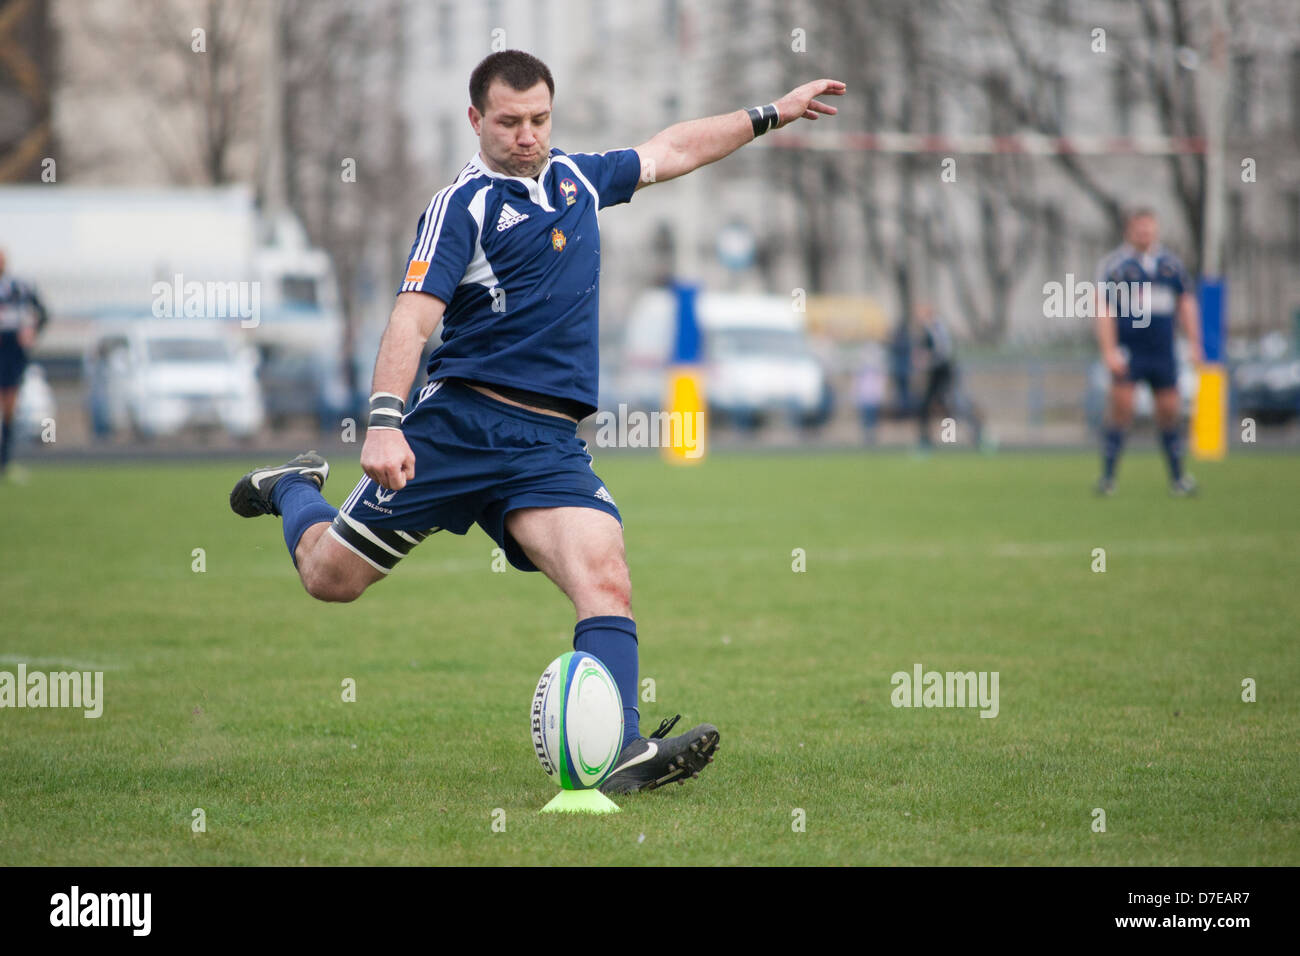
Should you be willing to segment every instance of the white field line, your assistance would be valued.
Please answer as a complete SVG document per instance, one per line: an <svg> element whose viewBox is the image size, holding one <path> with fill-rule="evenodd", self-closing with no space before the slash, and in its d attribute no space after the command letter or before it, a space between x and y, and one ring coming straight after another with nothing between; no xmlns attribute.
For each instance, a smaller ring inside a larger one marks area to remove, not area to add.
<svg viewBox="0 0 1300 956"><path fill-rule="evenodd" d="M7 654L0 656L0 666L9 665L26 664L29 671L40 669L53 669L87 671L115 671L127 669L124 665L101 663L63 657L44 657Z"/></svg>
<svg viewBox="0 0 1300 956"><path fill-rule="evenodd" d="M790 552L796 547L806 547L808 561L843 563L893 559L947 560L958 558L1026 560L1078 556L1089 558L1093 548L1102 547L1110 558L1127 555L1170 555L1219 551L1253 550L1269 544L1291 546L1282 536L1257 535L1166 539L1116 540L1100 535L1093 539L1022 542L993 542L965 543L957 541L883 546L860 546L848 548L809 548L792 538L788 551L779 548L709 549L682 548L671 556L649 561L632 550L628 558L635 572L636 566L649 564L710 563L733 561L764 563L791 560Z"/></svg>

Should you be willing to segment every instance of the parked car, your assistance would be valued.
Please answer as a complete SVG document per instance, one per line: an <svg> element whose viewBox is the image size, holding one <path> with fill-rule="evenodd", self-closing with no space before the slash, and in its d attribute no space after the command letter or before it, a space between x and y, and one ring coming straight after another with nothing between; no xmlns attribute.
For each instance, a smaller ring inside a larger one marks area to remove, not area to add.
<svg viewBox="0 0 1300 956"><path fill-rule="evenodd" d="M29 363L25 370L20 384L15 415L18 437L22 440L39 440L45 428L46 422L55 420L56 404L53 392L47 380L43 366L37 363Z"/></svg>
<svg viewBox="0 0 1300 956"><path fill-rule="evenodd" d="M294 419L309 420L321 431L337 429L341 420L354 412L340 358L333 353L313 352L285 347L270 347L262 351L259 375L268 420L273 428L282 428Z"/></svg>
<svg viewBox="0 0 1300 956"><path fill-rule="evenodd" d="M757 426L770 416L784 416L797 425L813 426L825 423L831 412L831 393L828 376L820 361L814 356L802 330L751 325L705 327L705 339L708 399L711 413L745 426Z"/></svg>
<svg viewBox="0 0 1300 956"><path fill-rule="evenodd" d="M823 423L830 415L832 394L826 366L813 352L802 314L793 310L789 297L703 292L698 295L696 309L703 346L706 395L710 413L746 426L755 426L775 415L785 416L800 425L811 426ZM657 289L643 293L632 309L616 368L604 380L600 405L608 408L624 402L633 408L656 410L662 405L665 382L664 374L676 335L676 298L669 290Z"/></svg>
<svg viewBox="0 0 1300 956"><path fill-rule="evenodd" d="M103 330L87 349L84 359L92 426L98 437L128 429L146 439L173 435L189 427L218 427L239 438L251 438L261 427L265 416L257 373L256 350L238 341L238 332L222 324L195 320L139 320Z"/></svg>
<svg viewBox="0 0 1300 956"><path fill-rule="evenodd" d="M1231 387L1234 415L1254 418L1261 424L1284 424L1300 414L1300 359L1256 359L1242 362L1234 367L1231 374Z"/></svg>

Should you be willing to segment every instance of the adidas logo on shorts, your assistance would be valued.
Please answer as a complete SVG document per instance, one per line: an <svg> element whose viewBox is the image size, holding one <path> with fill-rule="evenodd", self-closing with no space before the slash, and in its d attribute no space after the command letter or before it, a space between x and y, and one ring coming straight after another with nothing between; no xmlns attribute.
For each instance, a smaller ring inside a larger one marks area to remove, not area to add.
<svg viewBox="0 0 1300 956"><path fill-rule="evenodd" d="M519 213L507 203L502 206L501 213L496 225L496 231L502 232L530 217L527 214Z"/></svg>
<svg viewBox="0 0 1300 956"><path fill-rule="evenodd" d="M603 484L594 494L594 496L601 500L605 501L612 505L616 506L614 500Z"/></svg>

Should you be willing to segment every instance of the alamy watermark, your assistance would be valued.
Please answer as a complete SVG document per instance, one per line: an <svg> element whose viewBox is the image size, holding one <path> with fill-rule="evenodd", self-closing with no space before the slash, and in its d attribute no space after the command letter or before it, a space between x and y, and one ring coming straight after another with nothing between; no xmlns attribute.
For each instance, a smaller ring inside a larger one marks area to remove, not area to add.
<svg viewBox="0 0 1300 956"><path fill-rule="evenodd" d="M152 285L152 315L157 318L239 318L242 328L256 328L260 323L260 281L211 281L185 280L183 274L176 273L171 282L159 281Z"/></svg>
<svg viewBox="0 0 1300 956"><path fill-rule="evenodd" d="M1096 318L1098 303L1104 301L1107 314L1123 319L1133 319L1133 329L1147 328L1151 321L1153 295L1152 282L1094 282L1087 280L1076 280L1074 273L1066 273L1065 282L1050 281L1043 285L1043 313L1045 318Z"/></svg>
<svg viewBox="0 0 1300 956"><path fill-rule="evenodd" d="M950 672L924 671L921 663L914 663L912 672L898 671L891 676L891 684L895 686L891 694L891 703L895 708L912 707L980 707L980 718L997 718L999 711L999 672Z"/></svg>
<svg viewBox="0 0 1300 956"><path fill-rule="evenodd" d="M659 411L650 412L630 410L625 403L619 405L617 411L603 410L598 412L595 419L597 429L595 440L599 448L672 448L681 450L686 458L693 459L701 457L704 451L701 440L705 423L705 412Z"/></svg>
<svg viewBox="0 0 1300 956"><path fill-rule="evenodd" d="M100 893L82 892L78 885L72 885L68 893L55 893L50 898L51 910L49 921L52 927L119 927L130 928L134 936L148 936L151 931L151 892Z"/></svg>
<svg viewBox="0 0 1300 956"><path fill-rule="evenodd" d="M0 671L0 708L83 708L85 718L99 718L103 711L103 671L39 672L28 673L26 663L18 663L16 675L8 671Z"/></svg>

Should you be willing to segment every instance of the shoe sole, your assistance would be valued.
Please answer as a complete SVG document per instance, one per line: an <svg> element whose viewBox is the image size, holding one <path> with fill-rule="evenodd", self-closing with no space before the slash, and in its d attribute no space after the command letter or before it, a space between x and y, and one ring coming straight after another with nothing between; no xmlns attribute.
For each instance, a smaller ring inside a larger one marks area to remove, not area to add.
<svg viewBox="0 0 1300 956"><path fill-rule="evenodd" d="M711 728L691 743L687 752L678 755L674 760L675 766L663 775L630 792L644 792L653 790L675 781L683 785L687 780L696 777L711 762L720 744L720 735L717 729Z"/></svg>
<svg viewBox="0 0 1300 956"><path fill-rule="evenodd" d="M273 513L264 507L263 498L252 486L250 476L246 475L237 484L230 494L230 507L233 512L242 517L253 517Z"/></svg>

